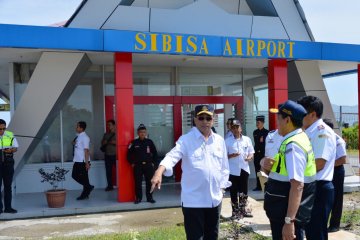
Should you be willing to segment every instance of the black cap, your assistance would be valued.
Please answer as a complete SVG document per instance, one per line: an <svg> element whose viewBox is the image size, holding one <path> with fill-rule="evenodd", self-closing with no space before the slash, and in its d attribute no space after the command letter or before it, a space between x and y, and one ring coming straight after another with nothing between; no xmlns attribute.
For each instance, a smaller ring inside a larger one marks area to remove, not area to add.
<svg viewBox="0 0 360 240"><path fill-rule="evenodd" d="M258 115L260 116L256 116L256 121L260 121L265 122L265 116L263 115Z"/></svg>
<svg viewBox="0 0 360 240"><path fill-rule="evenodd" d="M236 126L234 125L238 126L241 126L241 124L239 120L237 119L233 119L231 122L231 126Z"/></svg>
<svg viewBox="0 0 360 240"><path fill-rule="evenodd" d="M211 116L213 116L214 110L214 108L212 106L208 105L197 105L195 108L195 116L197 116L201 114L207 114Z"/></svg>
<svg viewBox="0 0 360 240"><path fill-rule="evenodd" d="M293 117L293 118L298 120L302 120L307 113L303 106L291 100L287 100L285 103L281 104L281 105L278 109L276 108L271 108L269 111L272 113L282 113L289 116Z"/></svg>
<svg viewBox="0 0 360 240"><path fill-rule="evenodd" d="M140 124L137 129L138 131L141 130L146 130L146 128L144 124Z"/></svg>

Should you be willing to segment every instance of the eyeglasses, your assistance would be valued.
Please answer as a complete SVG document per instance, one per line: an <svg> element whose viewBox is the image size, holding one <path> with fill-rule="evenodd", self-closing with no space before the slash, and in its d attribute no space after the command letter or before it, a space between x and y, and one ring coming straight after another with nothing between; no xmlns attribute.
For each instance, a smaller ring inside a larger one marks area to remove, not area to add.
<svg viewBox="0 0 360 240"><path fill-rule="evenodd" d="M214 118L210 117L198 117L198 118L199 121L203 121L205 118L207 122L208 120L208 122L212 120Z"/></svg>
<svg viewBox="0 0 360 240"><path fill-rule="evenodd" d="M1 132L2 131L6 130L6 128L0 128Z"/></svg>

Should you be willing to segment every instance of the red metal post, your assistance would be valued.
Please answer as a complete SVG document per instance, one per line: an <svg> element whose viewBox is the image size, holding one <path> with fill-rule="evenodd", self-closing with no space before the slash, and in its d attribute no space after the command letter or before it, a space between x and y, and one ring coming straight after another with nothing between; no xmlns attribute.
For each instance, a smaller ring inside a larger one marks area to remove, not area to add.
<svg viewBox="0 0 360 240"><path fill-rule="evenodd" d="M181 105L182 107L181 101L181 97L174 97L173 113L174 133L174 140L175 142L179 139L182 134L182 118ZM181 161L179 161L174 168L175 180L175 182L180 182L181 180L182 172L181 165Z"/></svg>
<svg viewBox="0 0 360 240"><path fill-rule="evenodd" d="M268 61L268 98L269 108L277 108L278 104L285 102L288 98L288 82L287 61L284 59L274 59ZM272 130L277 128L276 123L276 114L269 114L269 129Z"/></svg>
<svg viewBox="0 0 360 240"><path fill-rule="evenodd" d="M135 194L134 185L133 170L127 159L127 151L129 143L134 139L134 106L133 93L132 60L132 53L115 53L114 59L115 75L115 110L117 133L118 178L118 202L129 202L135 200Z"/></svg>

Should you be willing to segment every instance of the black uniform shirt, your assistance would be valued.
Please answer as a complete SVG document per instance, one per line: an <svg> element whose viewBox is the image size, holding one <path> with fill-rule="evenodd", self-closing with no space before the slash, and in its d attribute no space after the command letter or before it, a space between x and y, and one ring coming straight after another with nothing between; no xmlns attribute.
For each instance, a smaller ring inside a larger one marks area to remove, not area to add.
<svg viewBox="0 0 360 240"><path fill-rule="evenodd" d="M138 138L132 141L128 148L127 158L130 164L135 164L143 162L148 162L155 163L157 159L157 151L155 146L152 140L146 138L142 140Z"/></svg>
<svg viewBox="0 0 360 240"><path fill-rule="evenodd" d="M265 153L265 141L268 134L269 130L268 130L264 128L260 130L258 129L254 130L253 134L254 140L254 145L255 154L259 154L264 155Z"/></svg>

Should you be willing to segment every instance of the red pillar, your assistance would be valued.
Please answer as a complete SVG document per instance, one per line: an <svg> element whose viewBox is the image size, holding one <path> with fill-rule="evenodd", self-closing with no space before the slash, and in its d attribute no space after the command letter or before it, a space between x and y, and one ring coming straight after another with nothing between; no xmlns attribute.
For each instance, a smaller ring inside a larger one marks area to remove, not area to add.
<svg viewBox="0 0 360 240"><path fill-rule="evenodd" d="M268 61L268 98L269 108L277 108L279 104L285 102L288 98L288 80L287 67L287 63L286 59L274 59ZM269 114L269 129L271 130L276 129L276 114Z"/></svg>
<svg viewBox="0 0 360 240"><path fill-rule="evenodd" d="M358 64L358 123L360 126L360 64ZM360 127L358 130L358 151L360 151ZM360 163L360 157L359 159L359 165ZM359 168L359 172L360 174L360 170ZM360 155L360 152L359 153Z"/></svg>
<svg viewBox="0 0 360 240"><path fill-rule="evenodd" d="M173 117L174 126L174 140L175 142L179 139L182 134L182 128L181 109L181 105L182 107L181 101L181 97L174 97ZM181 166L181 160L175 165L174 170L175 178L175 182L180 182L181 180L182 171Z"/></svg>
<svg viewBox="0 0 360 240"><path fill-rule="evenodd" d="M133 170L131 166L127 161L127 151L129 143L134 139L134 106L133 93L132 60L132 53L115 53L114 59L115 77L115 110L117 133L117 145L118 167L117 171L118 173L118 202L129 202L135 200L135 195L133 175Z"/></svg>

